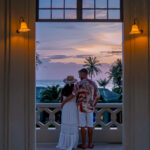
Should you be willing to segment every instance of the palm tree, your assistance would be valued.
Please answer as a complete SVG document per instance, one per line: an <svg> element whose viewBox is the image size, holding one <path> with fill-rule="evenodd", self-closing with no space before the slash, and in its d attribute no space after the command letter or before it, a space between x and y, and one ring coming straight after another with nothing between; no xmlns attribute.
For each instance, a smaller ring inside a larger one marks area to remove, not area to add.
<svg viewBox="0 0 150 150"><path fill-rule="evenodd" d="M52 87L49 86L44 90L41 92L41 101L48 100L49 100L50 103L50 101L59 100L60 96L60 94L61 90L59 85L55 85L57 86L50 86Z"/></svg>
<svg viewBox="0 0 150 150"><path fill-rule="evenodd" d="M39 55L40 54L36 53L36 67L42 63L42 62L39 57Z"/></svg>
<svg viewBox="0 0 150 150"><path fill-rule="evenodd" d="M42 64L42 61L40 60L40 56L37 52L36 55L36 67L38 67L38 65ZM36 41L36 44L37 48L40 43L39 41Z"/></svg>
<svg viewBox="0 0 150 150"><path fill-rule="evenodd" d="M103 87L105 90L105 88L109 82L109 80L105 78L106 79L101 80L103 79L97 80L97 81L100 87Z"/></svg>
<svg viewBox="0 0 150 150"><path fill-rule="evenodd" d="M92 80L93 76L94 76L101 72L100 68L98 67L102 65L100 63L98 59L97 61L97 57L93 56L90 56L86 58L85 59L84 63L86 63L82 66L86 67L86 68L88 71L90 77Z"/></svg>
<svg viewBox="0 0 150 150"><path fill-rule="evenodd" d="M112 79L114 86L113 91L114 91L120 94L122 93L122 62L119 58L112 66L109 72L108 71L110 81Z"/></svg>

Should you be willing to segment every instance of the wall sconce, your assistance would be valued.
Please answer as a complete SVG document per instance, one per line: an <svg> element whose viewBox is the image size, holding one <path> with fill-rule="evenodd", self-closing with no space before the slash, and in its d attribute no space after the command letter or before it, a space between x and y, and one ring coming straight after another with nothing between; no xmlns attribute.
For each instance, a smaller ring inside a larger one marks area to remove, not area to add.
<svg viewBox="0 0 150 150"><path fill-rule="evenodd" d="M134 24L132 26L130 33L129 32L130 35L139 34L143 33L143 30L139 29L138 25L136 23L136 19L134 19Z"/></svg>
<svg viewBox="0 0 150 150"><path fill-rule="evenodd" d="M25 22L23 17L21 17L19 21L20 28L17 30L17 33L26 32L28 32L32 29L29 29L26 22Z"/></svg>

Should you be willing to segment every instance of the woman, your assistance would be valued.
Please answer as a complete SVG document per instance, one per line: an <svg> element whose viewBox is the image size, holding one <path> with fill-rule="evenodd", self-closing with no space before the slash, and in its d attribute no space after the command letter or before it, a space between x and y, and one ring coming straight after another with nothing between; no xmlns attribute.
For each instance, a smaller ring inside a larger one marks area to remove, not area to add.
<svg viewBox="0 0 150 150"><path fill-rule="evenodd" d="M78 129L78 114L77 109L76 98L74 98L69 101L70 102L65 103L62 109L62 115L61 126L61 130L58 145L56 147L60 149L68 150L72 150L72 149L77 147L78 143L79 136ZM74 86L74 84L77 80L72 76L68 76L64 81L66 84L62 90L61 97L61 102L66 99L70 94L71 96Z"/></svg>

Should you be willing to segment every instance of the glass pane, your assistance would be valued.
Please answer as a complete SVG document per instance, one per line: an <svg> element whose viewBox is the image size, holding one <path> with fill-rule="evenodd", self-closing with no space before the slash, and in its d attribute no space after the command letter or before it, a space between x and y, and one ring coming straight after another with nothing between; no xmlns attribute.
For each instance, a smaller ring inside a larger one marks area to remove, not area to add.
<svg viewBox="0 0 150 150"><path fill-rule="evenodd" d="M64 17L63 18L64 14L64 10L52 10L52 19L63 19Z"/></svg>
<svg viewBox="0 0 150 150"><path fill-rule="evenodd" d="M120 10L109 10L108 13L108 18L111 19L120 19Z"/></svg>
<svg viewBox="0 0 150 150"><path fill-rule="evenodd" d="M120 8L120 0L109 0L108 7L111 8Z"/></svg>
<svg viewBox="0 0 150 150"><path fill-rule="evenodd" d="M50 12L51 14L50 10L39 10L39 19L50 19Z"/></svg>
<svg viewBox="0 0 150 150"><path fill-rule="evenodd" d="M77 0L65 0L65 8L77 8Z"/></svg>
<svg viewBox="0 0 150 150"><path fill-rule="evenodd" d="M94 0L83 0L83 8L94 8Z"/></svg>
<svg viewBox="0 0 150 150"><path fill-rule="evenodd" d="M64 8L64 0L52 0L52 7L55 8Z"/></svg>
<svg viewBox="0 0 150 150"><path fill-rule="evenodd" d="M94 19L94 10L83 10L83 19Z"/></svg>
<svg viewBox="0 0 150 150"><path fill-rule="evenodd" d="M65 10L65 19L76 19L77 17L76 10Z"/></svg>
<svg viewBox="0 0 150 150"><path fill-rule="evenodd" d="M51 6L50 0L39 0L39 8L50 8Z"/></svg>
<svg viewBox="0 0 150 150"><path fill-rule="evenodd" d="M107 10L96 10L96 19L107 19Z"/></svg>
<svg viewBox="0 0 150 150"><path fill-rule="evenodd" d="M96 0L96 8L107 8L107 0Z"/></svg>

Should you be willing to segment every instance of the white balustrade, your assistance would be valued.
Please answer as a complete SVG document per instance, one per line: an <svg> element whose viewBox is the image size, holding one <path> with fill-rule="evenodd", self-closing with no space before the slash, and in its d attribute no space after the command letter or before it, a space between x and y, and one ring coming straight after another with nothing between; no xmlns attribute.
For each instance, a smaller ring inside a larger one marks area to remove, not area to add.
<svg viewBox="0 0 150 150"><path fill-rule="evenodd" d="M93 121L94 119L94 130L93 141L96 142L100 142L117 143L121 143L122 139L122 103L98 103L95 109L94 116ZM37 103L36 106L36 128L37 142L40 143L51 143L56 142L58 141L61 123L61 111L60 104L58 103Z"/></svg>

